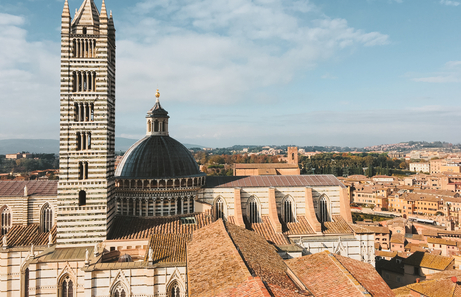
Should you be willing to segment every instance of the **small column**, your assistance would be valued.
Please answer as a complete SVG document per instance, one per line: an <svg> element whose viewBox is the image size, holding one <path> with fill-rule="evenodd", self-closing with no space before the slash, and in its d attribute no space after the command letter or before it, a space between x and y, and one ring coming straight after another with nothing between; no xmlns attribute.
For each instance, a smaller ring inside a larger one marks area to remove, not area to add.
<svg viewBox="0 0 461 297"><path fill-rule="evenodd" d="M157 202L155 197L154 199L153 197L153 216L156 216L156 202Z"/></svg>
<svg viewBox="0 0 461 297"><path fill-rule="evenodd" d="M171 214L171 199L169 199L168 202L168 216L172 215Z"/></svg>
<svg viewBox="0 0 461 297"><path fill-rule="evenodd" d="M86 80L86 91L89 91L89 72L85 72Z"/></svg>
<svg viewBox="0 0 461 297"><path fill-rule="evenodd" d="M142 199L139 199L139 206L138 204L139 210L139 216L142 216Z"/></svg>
<svg viewBox="0 0 461 297"><path fill-rule="evenodd" d="M164 216L164 198L162 198L160 199L161 207L161 216Z"/></svg>
<svg viewBox="0 0 461 297"><path fill-rule="evenodd" d="M181 214L184 214L184 197L180 197L181 201Z"/></svg>
<svg viewBox="0 0 461 297"><path fill-rule="evenodd" d="M82 48L83 44L82 46L82 41L83 40L79 39L79 57L80 57L84 56L82 54L83 50L82 52Z"/></svg>
<svg viewBox="0 0 461 297"><path fill-rule="evenodd" d="M149 205L149 198L145 199L146 204L145 209L145 216L148 217Z"/></svg>

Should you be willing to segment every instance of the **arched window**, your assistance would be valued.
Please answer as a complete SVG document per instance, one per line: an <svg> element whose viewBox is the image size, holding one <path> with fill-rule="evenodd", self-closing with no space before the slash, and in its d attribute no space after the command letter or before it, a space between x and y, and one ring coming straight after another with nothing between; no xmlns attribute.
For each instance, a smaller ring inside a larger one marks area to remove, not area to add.
<svg viewBox="0 0 461 297"><path fill-rule="evenodd" d="M63 280L61 286L60 285L61 292L60 297L73 297L74 295L73 283L69 276L67 275Z"/></svg>
<svg viewBox="0 0 461 297"><path fill-rule="evenodd" d="M329 201L325 195L324 195L319 199L318 218L321 223L330 221L329 210Z"/></svg>
<svg viewBox="0 0 461 297"><path fill-rule="evenodd" d="M181 295L181 290L179 285L177 281L174 281L170 286L169 290L168 291L168 297L180 297Z"/></svg>
<svg viewBox="0 0 461 297"><path fill-rule="evenodd" d="M83 190L82 189L79 193L79 206L87 205L86 204L86 192Z"/></svg>
<svg viewBox="0 0 461 297"><path fill-rule="evenodd" d="M53 223L53 216L52 209L48 203L47 203L42 207L41 216L41 224L42 232L48 232L51 230Z"/></svg>
<svg viewBox="0 0 461 297"><path fill-rule="evenodd" d="M224 208L224 202L222 198L221 197L217 199L215 205L215 215L216 219L225 219Z"/></svg>
<svg viewBox="0 0 461 297"><path fill-rule="evenodd" d="M125 288L121 283L118 283L114 288L112 291L111 297L127 297L126 289Z"/></svg>
<svg viewBox="0 0 461 297"><path fill-rule="evenodd" d="M159 132L159 124L158 120L155 120L154 123L154 132Z"/></svg>
<svg viewBox="0 0 461 297"><path fill-rule="evenodd" d="M152 124L150 120L147 122L147 131L150 133L152 130Z"/></svg>
<svg viewBox="0 0 461 297"><path fill-rule="evenodd" d="M3 208L1 214L1 235L3 235L7 233L10 229L12 224L11 219L11 213L10 209L6 206L4 207Z"/></svg>
<svg viewBox="0 0 461 297"><path fill-rule="evenodd" d="M295 212L294 211L294 202L291 196L288 196L283 200L282 205L282 219L283 219L285 223L292 222L296 222Z"/></svg>
<svg viewBox="0 0 461 297"><path fill-rule="evenodd" d="M258 223L260 222L259 205L255 197L250 197L250 199L248 201L247 210L247 214L249 222L250 223Z"/></svg>
<svg viewBox="0 0 461 297"><path fill-rule="evenodd" d="M85 27L83 27L83 34L87 34L87 28Z"/></svg>

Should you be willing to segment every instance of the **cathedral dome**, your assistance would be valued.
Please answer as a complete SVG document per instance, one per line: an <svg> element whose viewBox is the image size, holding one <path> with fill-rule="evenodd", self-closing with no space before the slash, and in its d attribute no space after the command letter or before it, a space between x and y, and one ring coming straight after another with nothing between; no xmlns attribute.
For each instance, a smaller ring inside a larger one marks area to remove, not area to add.
<svg viewBox="0 0 461 297"><path fill-rule="evenodd" d="M132 146L125 154L115 172L115 176L120 178L139 179L148 179L171 178L201 176L206 175L201 172L195 160L189 150L179 142L169 136L147 135Z"/></svg>

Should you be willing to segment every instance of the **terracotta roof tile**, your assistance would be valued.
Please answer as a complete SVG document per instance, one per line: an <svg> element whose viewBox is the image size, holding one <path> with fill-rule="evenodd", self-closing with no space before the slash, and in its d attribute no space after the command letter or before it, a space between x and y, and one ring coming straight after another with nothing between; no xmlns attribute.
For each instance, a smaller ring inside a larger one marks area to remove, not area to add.
<svg viewBox="0 0 461 297"><path fill-rule="evenodd" d="M285 263L278 254L274 246L270 245L262 236L259 236L253 232L237 226L235 225L226 223L226 227L231 238L241 254L251 273L260 277L266 283L274 284L282 288L293 290L297 289L286 273L287 268Z"/></svg>
<svg viewBox="0 0 461 297"><path fill-rule="evenodd" d="M36 246L44 246L48 244L49 238L49 232L45 233L40 231L39 224L30 224L26 226L22 225L13 225L6 235L7 237L7 243L9 247L15 247L35 245ZM50 231L52 235L52 240L54 244L56 241L56 225L54 225ZM0 235L0 242L2 242L4 235Z"/></svg>
<svg viewBox="0 0 461 297"><path fill-rule="evenodd" d="M190 235L176 234L152 234L149 240L148 248L144 260L147 261L148 259L149 248L152 248L153 252L153 263L186 263L186 242L190 239Z"/></svg>
<svg viewBox="0 0 461 297"><path fill-rule="evenodd" d="M373 296L394 296L391 290L371 265L359 261L344 257L326 251L285 261L287 264L303 283L307 286L314 296L330 297L357 296L362 296L364 291L368 291Z"/></svg>
<svg viewBox="0 0 461 297"><path fill-rule="evenodd" d="M406 287L419 294L430 297L446 297L461 296L461 292L460 287L457 283L455 283L450 279L440 279L434 280L424 281L420 283L411 284Z"/></svg>
<svg viewBox="0 0 461 297"><path fill-rule="evenodd" d="M247 229L254 231L266 239L268 242L273 243L277 245L285 245L290 244L290 242L284 234L280 233L276 233L270 222L270 220L268 216L262 216L261 218L261 222L259 223L247 223L246 225Z"/></svg>
<svg viewBox="0 0 461 297"><path fill-rule="evenodd" d="M27 185L28 195L47 196L57 196L57 181L53 180L35 180L33 181L0 181L0 196L24 196L24 187Z"/></svg>
<svg viewBox="0 0 461 297"><path fill-rule="evenodd" d="M403 261L404 264L440 270L444 270L450 267L450 264L454 263L454 258L430 254L431 253L418 252L413 253L413 254Z"/></svg>
<svg viewBox="0 0 461 297"><path fill-rule="evenodd" d="M458 242L441 238L434 238L430 237L432 238L427 238L427 243L438 244L445 245L456 246Z"/></svg>
<svg viewBox="0 0 461 297"><path fill-rule="evenodd" d="M191 296L215 296L230 289L234 288L245 282L251 275L246 266L239 253L235 247L224 226L223 220L219 220L206 227L195 232L191 242L187 244L187 260L188 274L189 292Z"/></svg>
<svg viewBox="0 0 461 297"><path fill-rule="evenodd" d="M333 221L331 222L324 222L323 226L322 227L322 232L325 234L351 234L353 233L351 228L347 222L339 215L333 215L332 217Z"/></svg>
<svg viewBox="0 0 461 297"><path fill-rule="evenodd" d="M140 217L121 217L123 216L116 217L114 224L108 238L113 240L130 239L147 239L152 234L191 234L195 231L211 223L212 222L212 218L209 212L202 213L188 214L166 217L138 218ZM196 224L183 224L181 218L188 218L191 217L195 218Z"/></svg>
<svg viewBox="0 0 461 297"><path fill-rule="evenodd" d="M396 233L394 234L392 234L390 241L391 243L395 243L404 244L405 242L405 238L404 234Z"/></svg>
<svg viewBox="0 0 461 297"><path fill-rule="evenodd" d="M282 225L282 229L284 234L287 235L296 235L311 234L315 234L315 232L311 227L307 220L304 216L298 216L297 218L297 222L291 222L285 223L280 217L280 221Z"/></svg>

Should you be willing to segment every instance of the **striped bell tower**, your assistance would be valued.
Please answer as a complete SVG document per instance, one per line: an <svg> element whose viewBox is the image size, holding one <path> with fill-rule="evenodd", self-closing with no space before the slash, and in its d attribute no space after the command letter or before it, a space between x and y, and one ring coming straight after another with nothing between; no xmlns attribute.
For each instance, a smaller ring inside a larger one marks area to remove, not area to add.
<svg viewBox="0 0 461 297"><path fill-rule="evenodd" d="M72 19L70 14L68 0L65 0L62 16L61 45L60 121L60 160L58 193L57 230L57 246L88 246L105 240L115 213L115 206L113 197L114 187L115 98L115 31L112 14L108 17L104 1L100 14L93 0L84 0Z"/></svg>

